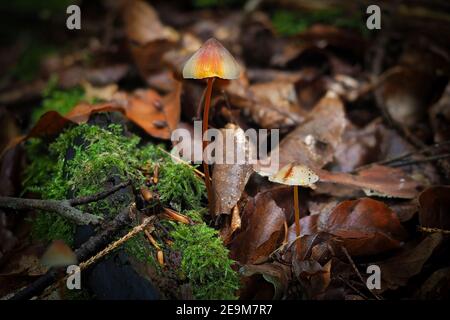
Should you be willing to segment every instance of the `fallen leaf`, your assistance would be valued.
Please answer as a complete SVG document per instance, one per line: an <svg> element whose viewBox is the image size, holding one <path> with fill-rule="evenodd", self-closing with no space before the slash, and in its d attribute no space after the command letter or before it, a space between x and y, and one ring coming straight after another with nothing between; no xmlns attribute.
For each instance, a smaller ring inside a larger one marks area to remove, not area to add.
<svg viewBox="0 0 450 320"><path fill-rule="evenodd" d="M450 267L446 267L438 270L433 273L424 283L415 295L414 297L415 299L434 300L448 300L450 297Z"/></svg>
<svg viewBox="0 0 450 320"><path fill-rule="evenodd" d="M387 207L384 203L368 198L363 198L356 200L350 200L342 202L330 212L301 218L301 234L304 235L325 232L334 235L343 241L343 244L350 254L356 256L362 256L381 253L400 247L401 241L405 238L406 234L395 213Z"/></svg>
<svg viewBox="0 0 450 320"><path fill-rule="evenodd" d="M274 288L274 294L273 299L276 300L282 299L286 294L290 279L291 279L291 274L289 266L288 266L276 262L272 263L268 263L260 265L244 265L240 270L241 275L245 277L249 277L256 274L261 274L264 279L268 282L272 284Z"/></svg>
<svg viewBox="0 0 450 320"><path fill-rule="evenodd" d="M223 155L229 156L231 152L227 148L231 147L233 151L233 157L237 159L237 152L242 153L245 162L232 164L215 163L212 177L213 201L214 215L226 214L230 214L232 209L240 199L248 180L253 172L253 167L250 163L250 157L254 152L254 148L251 141L247 139L242 129L237 126L229 123L221 132L227 141L218 146L223 151ZM227 142L232 139L233 143Z"/></svg>
<svg viewBox="0 0 450 320"><path fill-rule="evenodd" d="M243 105L250 114L253 120L263 128L267 129L288 127L301 123L305 117L305 112L302 112L298 104L295 88L293 83L289 82L277 82L260 83L252 85L248 88L247 98Z"/></svg>
<svg viewBox="0 0 450 320"><path fill-rule="evenodd" d="M162 24L159 19L158 15L154 8L149 3L138 0L136 1L127 1L122 11L125 30L126 35L130 44L130 48L135 61L143 78L154 71L161 69L161 61L162 55L170 49L174 48L180 37L177 31Z"/></svg>
<svg viewBox="0 0 450 320"><path fill-rule="evenodd" d="M169 139L171 135L171 131L177 127L180 117L180 106L181 84L178 81L174 91L162 97L152 89L137 91L131 95L124 92L119 92L114 95L114 100L106 103L90 104L82 102L76 106L68 113L64 116L55 111L46 112L38 121L26 136L17 137L10 142L3 152L24 141L33 137L52 137L58 134L67 126L71 124L79 124L87 122L92 113L116 111L122 112L127 118L135 123L150 135L157 138L164 139Z"/></svg>
<svg viewBox="0 0 450 320"><path fill-rule="evenodd" d="M442 96L438 102L431 106L429 114L430 120L434 135L434 142L441 142L450 140L450 82L446 87L444 92Z"/></svg>
<svg viewBox="0 0 450 320"><path fill-rule="evenodd" d="M330 283L331 279L331 259L322 267L317 261L309 260L293 260L293 271L295 275L302 285L302 286L306 291L308 298L312 299L316 298L319 294L323 293L328 287Z"/></svg>
<svg viewBox="0 0 450 320"><path fill-rule="evenodd" d="M372 196L391 197L409 199L413 199L418 195L419 191L423 187L420 182L415 181L407 174L398 168L394 168L378 165L373 165L366 169L359 171L357 175L353 175L348 173L332 172L321 169L316 169L315 171L322 183L335 183L363 189L367 196Z"/></svg>
<svg viewBox="0 0 450 320"><path fill-rule="evenodd" d="M343 103L340 100L334 93L328 92L310 112L310 118L300 125L283 139L280 143L279 147L270 153L279 152L280 168L290 163L300 163L314 169L320 168L329 163L333 160L335 151L338 145L341 141L342 135L347 124Z"/></svg>
<svg viewBox="0 0 450 320"><path fill-rule="evenodd" d="M242 214L241 219L242 220L241 229L235 233L235 237L230 243L230 256L235 260L243 264L256 264L266 261L271 253L280 245L284 237L284 223L286 219L283 211L271 197L270 193L261 193L254 198L250 198Z"/></svg>
<svg viewBox="0 0 450 320"><path fill-rule="evenodd" d="M438 245L442 242L443 238L442 234L438 233L434 233L429 235L417 245L413 247L403 249L399 254L387 260L374 263L380 267L382 280L381 291L389 289L393 290L398 288L407 284L410 278L420 273L425 263L430 257Z"/></svg>
<svg viewBox="0 0 450 320"><path fill-rule="evenodd" d="M450 210L450 186L435 186L425 189L420 195L418 199L419 203L419 221L421 226L431 228L437 228L446 230L450 230L450 218L449 214Z"/></svg>

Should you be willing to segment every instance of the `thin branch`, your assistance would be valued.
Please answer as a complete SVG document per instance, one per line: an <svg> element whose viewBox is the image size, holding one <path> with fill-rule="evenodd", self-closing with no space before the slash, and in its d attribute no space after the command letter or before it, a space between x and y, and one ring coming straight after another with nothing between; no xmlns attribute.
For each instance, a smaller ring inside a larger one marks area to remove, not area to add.
<svg viewBox="0 0 450 320"><path fill-rule="evenodd" d="M74 222L79 225L94 224L98 224L102 219L101 217L87 213L73 207L101 200L113 193L131 184L131 180L117 185L108 190L93 195L67 200L50 200L30 199L10 197L0 197L0 208L4 208L16 210L42 210L52 212L60 215Z"/></svg>
<svg viewBox="0 0 450 320"><path fill-rule="evenodd" d="M9 197L0 197L0 208L4 208L16 210L26 210L35 209L47 211L51 212L56 213L80 225L92 224L96 224L100 222L101 217L97 216L87 213L85 213L71 206L69 200L47 200L29 199Z"/></svg>
<svg viewBox="0 0 450 320"><path fill-rule="evenodd" d="M93 236L78 249L75 252L78 261L84 261L98 252L114 239L114 236L121 230L130 223L130 210L134 210L134 206L132 206L124 209L109 223L102 227L101 231L97 235ZM60 269L56 268L51 268L48 272L29 285L29 286L16 293L10 300L26 300L38 295L44 290L58 280L60 276Z"/></svg>
<svg viewBox="0 0 450 320"><path fill-rule="evenodd" d="M430 162L448 158L450 158L450 153L446 153L446 154L437 155L428 157L421 159L405 161L397 163L392 164L391 166L394 167L398 167L416 164Z"/></svg>
<svg viewBox="0 0 450 320"><path fill-rule="evenodd" d="M366 282L357 268L353 260L349 254L347 250L344 246L341 246L342 250L346 256L349 261L351 265L358 277L360 279L364 286L366 286ZM372 295L378 300L382 300L383 299L374 292L370 290L369 290Z"/></svg>
<svg viewBox="0 0 450 320"><path fill-rule="evenodd" d="M109 189L104 191L97 194L92 195L83 197L80 197L69 200L70 205L73 206L83 205L101 200L105 198L119 190L128 186L131 184L131 180L124 182L116 185Z"/></svg>
<svg viewBox="0 0 450 320"><path fill-rule="evenodd" d="M427 153L432 150L436 148L440 148L444 146L446 146L450 144L450 140L445 141L433 144L422 149L409 152L403 153L397 156L393 157L383 160L374 162L358 167L351 172L355 173L368 168L372 166L377 164L380 165L385 165L402 160L411 156L415 154L420 154Z"/></svg>
<svg viewBox="0 0 450 320"><path fill-rule="evenodd" d="M420 226L418 227L419 231L420 231L428 233L435 233L450 234L450 230L446 230L437 228L432 228Z"/></svg>

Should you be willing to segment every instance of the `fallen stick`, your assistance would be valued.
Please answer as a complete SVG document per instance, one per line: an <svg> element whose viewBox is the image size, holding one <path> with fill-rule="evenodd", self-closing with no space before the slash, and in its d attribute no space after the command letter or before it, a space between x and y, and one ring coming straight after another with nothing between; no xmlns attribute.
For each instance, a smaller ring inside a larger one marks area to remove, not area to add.
<svg viewBox="0 0 450 320"><path fill-rule="evenodd" d="M134 210L134 206L130 206L122 211L108 224L103 227L100 233L92 237L79 248L75 252L78 261L84 261L95 254L113 240L114 236L121 230L131 222L130 214L130 210ZM52 268L45 274L32 283L27 287L18 292L8 300L27 300L36 296L59 279L60 271L61 269Z"/></svg>
<svg viewBox="0 0 450 320"><path fill-rule="evenodd" d="M87 213L75 208L75 206L81 205L97 201L105 198L111 194L129 185L131 181L128 181L117 185L110 189L94 195L66 200L49 200L29 199L10 197L0 197L0 208L4 208L16 210L27 210L32 209L43 210L56 213L74 222L79 225L98 224L102 219L101 217Z"/></svg>

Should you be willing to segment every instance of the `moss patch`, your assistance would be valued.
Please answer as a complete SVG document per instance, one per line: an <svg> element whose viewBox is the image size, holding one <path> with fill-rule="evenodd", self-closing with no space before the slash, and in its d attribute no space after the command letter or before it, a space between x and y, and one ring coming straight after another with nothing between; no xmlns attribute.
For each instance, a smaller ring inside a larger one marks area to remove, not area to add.
<svg viewBox="0 0 450 320"><path fill-rule="evenodd" d="M159 168L159 183L149 186L159 195L160 205L169 206L189 216L197 224L188 226L168 221L164 221L174 245L160 244L165 253L173 251L181 254L181 263L175 267L175 273L181 275L179 281L191 283L195 297L199 299L233 299L239 282L237 273L231 269L233 261L228 258L228 251L223 245L216 231L205 224L202 218L203 206L202 202L205 198L205 187L201 179L196 176L192 168L180 163L174 163L167 154L161 151L159 146L149 144L142 146L140 138L134 135L125 136L121 125L111 125L105 129L91 125L85 124L66 129L50 144L38 139L28 141L26 147L30 164L25 173L24 190L40 194L43 199L63 199L94 194L104 189L107 182L114 178L122 181L130 179L137 190L146 183L146 178L142 170L143 167ZM32 236L47 241L62 239L70 245L73 241L74 225L62 217L46 212L40 212L33 221ZM162 272L156 259L156 252L142 233L127 242L124 247L127 252L141 262L149 263L156 269ZM110 198L81 207L85 211L97 215L116 214L135 199L120 198L112 203Z"/></svg>
<svg viewBox="0 0 450 320"><path fill-rule="evenodd" d="M275 11L272 17L272 22L276 31L283 35L290 36L298 34L304 31L314 23L321 23L333 25L339 27L358 30L363 33L367 30L364 23L362 23L362 15L357 15L351 16L344 14L340 9L326 9L303 13L299 12L280 9Z"/></svg>
<svg viewBox="0 0 450 320"><path fill-rule="evenodd" d="M194 296L198 299L236 299L235 293L238 288L239 280L237 273L231 267L233 262L228 256L228 251L223 245L216 231L202 223L193 226L179 225L170 233L174 240L173 249L182 252L181 271L191 284Z"/></svg>

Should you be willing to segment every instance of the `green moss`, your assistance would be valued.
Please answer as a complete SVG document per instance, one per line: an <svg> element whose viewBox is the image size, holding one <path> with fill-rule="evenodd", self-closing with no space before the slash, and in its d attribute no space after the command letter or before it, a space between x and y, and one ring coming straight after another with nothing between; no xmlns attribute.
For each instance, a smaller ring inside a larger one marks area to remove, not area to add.
<svg viewBox="0 0 450 320"><path fill-rule="evenodd" d="M38 43L33 42L27 46L27 47L20 56L17 64L12 67L9 72L16 78L25 82L30 81L34 79L38 73L40 68L40 63L43 58L55 52L56 51L55 47L47 44L42 43L38 44Z"/></svg>
<svg viewBox="0 0 450 320"><path fill-rule="evenodd" d="M85 124L67 130L60 134L58 138L46 148L44 142L37 140L31 140L27 146L28 157L32 162L25 171L24 190L39 193L43 199L62 199L90 195L103 190L107 182L114 178L124 181L130 179L137 185L141 185L144 180L144 176L139 170L140 163L134 154L140 139L135 136L128 138L123 135L121 126L111 125L107 130L98 127ZM62 239L71 244L73 227L71 223L60 217L49 213L44 213L37 216L33 228L33 235L41 239L47 240ZM133 200L126 194L117 196L113 199L103 200L81 207L81 209L94 214L102 215L106 213L114 215ZM72 159L66 159L66 155L72 146Z"/></svg>
<svg viewBox="0 0 450 320"><path fill-rule="evenodd" d="M169 160L160 168L159 182L157 188L160 194L160 201L171 206L178 211L182 211L185 209L199 209L201 206L201 201L205 192L205 185L194 173L192 168L183 164L173 162Z"/></svg>
<svg viewBox="0 0 450 320"><path fill-rule="evenodd" d="M228 256L228 251L224 246L215 230L209 227L206 224L202 223L193 226L179 225L170 233L174 240L173 249L182 252L181 270L192 286L194 296L198 299L236 299L235 293L239 286L239 279L238 275L230 266L234 263Z"/></svg>
<svg viewBox="0 0 450 320"><path fill-rule="evenodd" d="M245 4L245 0L192 0L193 7L200 8L223 7L226 7L238 5L243 5Z"/></svg>
<svg viewBox="0 0 450 320"><path fill-rule="evenodd" d="M283 35L290 36L298 34L304 31L314 23L322 23L344 28L356 29L363 32L367 28L362 27L366 25L362 23L362 17L360 14L352 16L347 15L338 9L325 9L305 13L295 12L297 11L279 10L275 11L272 17L272 22L276 31Z"/></svg>
<svg viewBox="0 0 450 320"><path fill-rule="evenodd" d="M235 291L238 286L238 274L230 268L233 262L228 257L228 251L222 243L216 231L205 224L202 217L205 210L202 206L202 201L205 197L205 189L203 183L195 174L191 167L173 162L168 155L160 150L161 146L150 144L140 147L140 140L136 135L125 136L120 125L110 125L107 129L86 124L66 129L50 144L38 139L28 141L26 147L30 164L25 171L24 190L39 193L43 199L62 199L93 194L104 189L105 183L115 176L120 180L131 180L136 190L145 183L145 177L140 169L146 164L159 165L159 182L152 187L159 194L162 205L170 206L187 215L197 224L192 226L188 226L169 221L164 221L174 242L172 246L160 244L165 252L175 251L181 253L181 264L176 271L182 281L188 280L192 286L195 297L199 299L230 299L235 297ZM63 239L70 245L73 240L74 225L65 219L48 212L40 212L33 222L32 236L45 240ZM127 241L124 247L127 252L138 260L150 264L159 272L163 272L156 259L156 252L142 233ZM124 199L119 197L115 200L104 200L84 206L82 210L98 215L115 214L134 199Z"/></svg>
<svg viewBox="0 0 450 320"><path fill-rule="evenodd" d="M58 112L63 115L67 113L80 102L86 99L84 93L84 91L80 88L75 88L63 91L51 89L44 90L44 99L41 106L35 109L32 114L32 122L36 123L39 118L45 113L52 110ZM53 86L50 82L49 87Z"/></svg>

